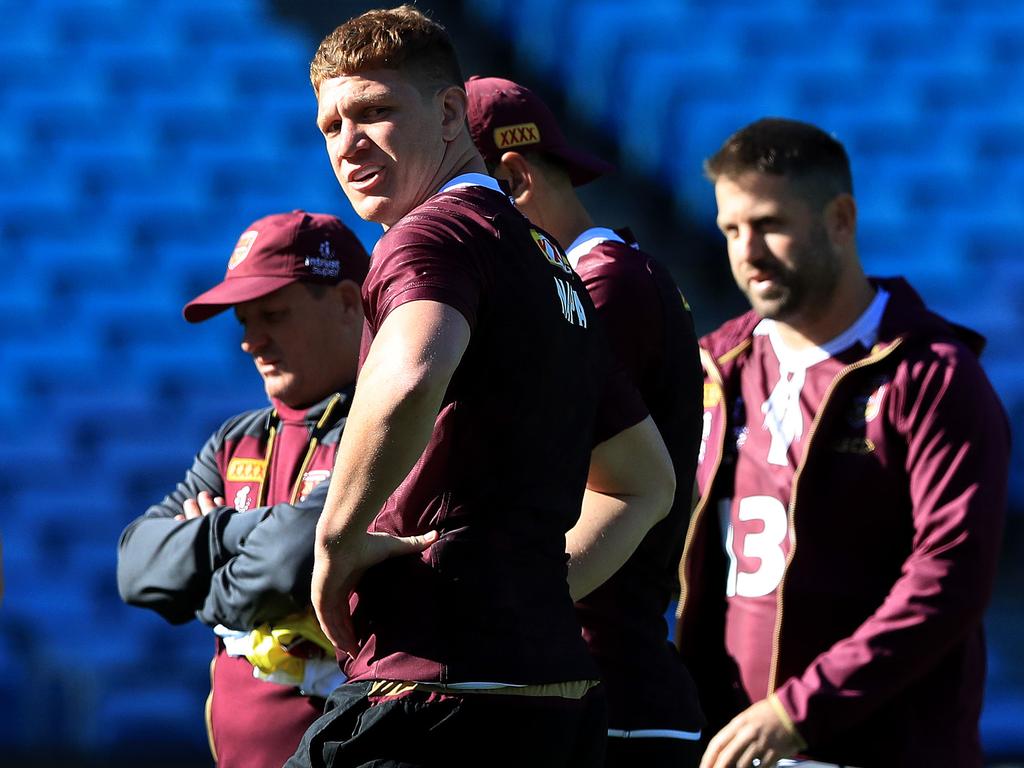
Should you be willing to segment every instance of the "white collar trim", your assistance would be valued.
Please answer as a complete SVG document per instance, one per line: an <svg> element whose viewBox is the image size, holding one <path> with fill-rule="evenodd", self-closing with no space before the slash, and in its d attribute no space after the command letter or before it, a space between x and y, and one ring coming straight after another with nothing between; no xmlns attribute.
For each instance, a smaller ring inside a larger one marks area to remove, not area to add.
<svg viewBox="0 0 1024 768"><path fill-rule="evenodd" d="M578 262L595 247L604 241L626 242L610 228L598 227L593 227L586 230L577 237L565 252L573 269L577 268Z"/></svg>
<svg viewBox="0 0 1024 768"><path fill-rule="evenodd" d="M504 194L496 179L485 174L475 173L466 173L457 176L448 181L439 191L439 193L470 186L482 186Z"/></svg>
<svg viewBox="0 0 1024 768"><path fill-rule="evenodd" d="M852 325L833 339L821 345L800 350L794 350L787 346L779 334L776 322L769 319L761 320L753 331L754 335L767 335L780 362L780 367L790 371L808 368L840 353L858 343L869 349L877 342L879 326L890 294L883 289L878 288L875 296L870 305Z"/></svg>

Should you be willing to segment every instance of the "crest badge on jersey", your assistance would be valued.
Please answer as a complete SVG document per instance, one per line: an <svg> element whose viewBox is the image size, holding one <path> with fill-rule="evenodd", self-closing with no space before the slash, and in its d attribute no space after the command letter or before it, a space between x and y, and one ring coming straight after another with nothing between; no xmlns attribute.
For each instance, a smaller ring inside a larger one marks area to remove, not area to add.
<svg viewBox="0 0 1024 768"><path fill-rule="evenodd" d="M530 232L533 239L550 264L561 269L567 273L572 273L572 268L565 254L546 236L540 232L531 228Z"/></svg>
<svg viewBox="0 0 1024 768"><path fill-rule="evenodd" d="M311 470L304 473L298 498L299 503L304 501L319 484L329 479L332 470L322 469L319 470Z"/></svg>
<svg viewBox="0 0 1024 768"><path fill-rule="evenodd" d="M252 489L250 485L245 485L238 490L235 494L232 505L238 512L246 512L252 505Z"/></svg>
<svg viewBox="0 0 1024 768"><path fill-rule="evenodd" d="M228 263L228 269L232 270L242 263L249 254L254 244L259 233L255 230L248 230L242 234L236 244Z"/></svg>
<svg viewBox="0 0 1024 768"><path fill-rule="evenodd" d="M881 411L881 407L888 388L888 382L883 379L875 379L869 384L865 394L854 397L848 412L847 420L851 427L861 427L875 420Z"/></svg>

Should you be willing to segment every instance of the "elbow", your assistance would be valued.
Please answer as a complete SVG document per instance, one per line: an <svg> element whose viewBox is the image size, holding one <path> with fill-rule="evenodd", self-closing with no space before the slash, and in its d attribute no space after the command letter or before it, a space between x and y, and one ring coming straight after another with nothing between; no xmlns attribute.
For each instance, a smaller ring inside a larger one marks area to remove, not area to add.
<svg viewBox="0 0 1024 768"><path fill-rule="evenodd" d="M652 524L656 523L668 516L673 506L677 486L675 474L671 460L666 455L652 484Z"/></svg>

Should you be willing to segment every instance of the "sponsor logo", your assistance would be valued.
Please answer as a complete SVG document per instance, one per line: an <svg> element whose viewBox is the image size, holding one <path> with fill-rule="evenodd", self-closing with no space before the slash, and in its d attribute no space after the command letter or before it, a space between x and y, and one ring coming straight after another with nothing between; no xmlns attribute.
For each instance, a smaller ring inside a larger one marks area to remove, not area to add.
<svg viewBox="0 0 1024 768"><path fill-rule="evenodd" d="M251 495L251 487L247 485L239 489L236 493L233 500L233 507L240 512L246 512L250 507L252 502Z"/></svg>
<svg viewBox="0 0 1024 768"><path fill-rule="evenodd" d="M703 404L704 408L711 408L716 406L722 401L722 392L721 388L717 383L710 381L705 381L703 388Z"/></svg>
<svg viewBox="0 0 1024 768"><path fill-rule="evenodd" d="M228 269L232 270L242 263L249 254L253 246L258 235L258 231L254 230L250 230L243 233L236 244L228 263Z"/></svg>
<svg viewBox="0 0 1024 768"><path fill-rule="evenodd" d="M300 502L304 501L315 488L321 483L327 480L331 474L331 470L322 469L320 470L312 470L304 473L298 500Z"/></svg>
<svg viewBox="0 0 1024 768"><path fill-rule="evenodd" d="M537 230L531 229L530 231L533 239L550 264L561 269L567 273L572 273L572 268L567 258L560 248L550 241L551 240Z"/></svg>
<svg viewBox="0 0 1024 768"><path fill-rule="evenodd" d="M304 261L304 265L309 268L312 274L321 277L336 278L340 272L340 262L335 255L330 242L325 240L319 245L319 257L307 257Z"/></svg>
<svg viewBox="0 0 1024 768"><path fill-rule="evenodd" d="M540 132L535 122L526 123L496 128L493 134L496 146L499 149L536 144L540 142Z"/></svg>
<svg viewBox="0 0 1024 768"><path fill-rule="evenodd" d="M226 480L230 482L260 482L264 479L265 467L265 461L260 459L237 458L233 458L229 463L226 475Z"/></svg>

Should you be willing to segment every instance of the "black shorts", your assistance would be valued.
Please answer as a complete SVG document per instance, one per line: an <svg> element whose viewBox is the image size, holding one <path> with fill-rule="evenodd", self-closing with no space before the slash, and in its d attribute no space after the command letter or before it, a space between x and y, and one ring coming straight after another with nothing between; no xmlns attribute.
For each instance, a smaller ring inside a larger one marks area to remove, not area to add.
<svg viewBox="0 0 1024 768"><path fill-rule="evenodd" d="M484 693L440 693L416 689L394 696L369 696L370 682L342 684L329 698L324 713L306 732L296 752L284 768L478 768L482 766L517 768L601 768L604 761L607 723L604 693L599 685L578 699L551 696L527 696Z"/></svg>
<svg viewBox="0 0 1024 768"><path fill-rule="evenodd" d="M698 740L692 741L668 738L622 738L609 736L607 744L606 768L635 768L639 766L646 768L698 768L704 750L705 742Z"/></svg>

